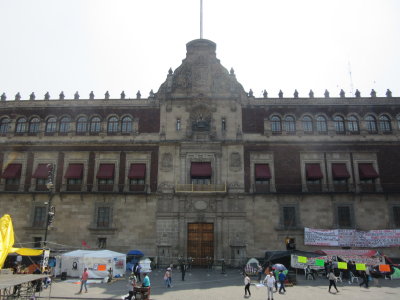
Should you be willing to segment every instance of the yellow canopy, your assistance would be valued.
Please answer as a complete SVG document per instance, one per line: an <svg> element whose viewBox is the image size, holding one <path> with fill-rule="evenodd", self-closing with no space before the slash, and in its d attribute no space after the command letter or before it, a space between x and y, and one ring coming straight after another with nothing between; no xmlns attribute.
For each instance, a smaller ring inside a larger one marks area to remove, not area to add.
<svg viewBox="0 0 400 300"><path fill-rule="evenodd" d="M21 255L34 256L41 255L43 252L43 250L39 250L26 248L13 248L14 242L14 232L12 222L10 215L6 214L0 219L0 270L3 266L5 260L9 253L17 253Z"/></svg>

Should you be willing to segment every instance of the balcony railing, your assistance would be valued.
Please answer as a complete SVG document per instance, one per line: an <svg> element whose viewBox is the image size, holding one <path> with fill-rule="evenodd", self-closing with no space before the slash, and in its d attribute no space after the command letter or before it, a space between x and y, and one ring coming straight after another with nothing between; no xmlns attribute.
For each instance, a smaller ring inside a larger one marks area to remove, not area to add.
<svg viewBox="0 0 400 300"><path fill-rule="evenodd" d="M226 182L222 184L176 184L175 187L175 192L180 193L178 192L189 193L223 193L227 192L226 186Z"/></svg>

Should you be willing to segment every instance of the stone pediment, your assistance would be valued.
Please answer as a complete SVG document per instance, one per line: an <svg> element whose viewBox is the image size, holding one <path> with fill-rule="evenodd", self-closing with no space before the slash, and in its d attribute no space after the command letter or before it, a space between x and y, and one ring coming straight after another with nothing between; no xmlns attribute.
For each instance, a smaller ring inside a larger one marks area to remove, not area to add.
<svg viewBox="0 0 400 300"><path fill-rule="evenodd" d="M174 72L170 71L165 82L160 87L157 93L158 99L181 98L229 98L240 99L247 96L241 84L237 81L233 69L230 73L225 67L224 68L216 57L216 43L205 39L198 39L190 42L186 45L187 49L186 57L178 68Z"/></svg>

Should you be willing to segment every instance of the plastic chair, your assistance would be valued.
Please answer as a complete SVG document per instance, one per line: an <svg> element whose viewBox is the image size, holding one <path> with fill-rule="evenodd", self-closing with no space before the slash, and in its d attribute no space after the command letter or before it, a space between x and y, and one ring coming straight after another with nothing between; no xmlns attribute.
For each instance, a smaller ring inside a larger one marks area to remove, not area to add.
<svg viewBox="0 0 400 300"><path fill-rule="evenodd" d="M359 279L360 277L355 276L351 271L350 273L350 279L349 283L353 283L356 279L357 283L359 283Z"/></svg>

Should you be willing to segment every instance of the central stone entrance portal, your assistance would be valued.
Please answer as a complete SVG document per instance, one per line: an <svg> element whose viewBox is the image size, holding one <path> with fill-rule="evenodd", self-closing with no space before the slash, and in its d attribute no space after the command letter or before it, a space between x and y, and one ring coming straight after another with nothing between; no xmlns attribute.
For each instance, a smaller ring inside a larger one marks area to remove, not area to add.
<svg viewBox="0 0 400 300"><path fill-rule="evenodd" d="M208 264L210 257L213 261L214 257L214 223L188 223L188 234L187 257L193 259L193 265L198 266L205 266Z"/></svg>

